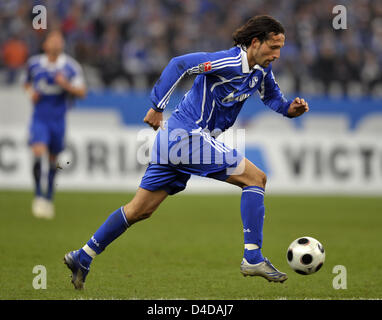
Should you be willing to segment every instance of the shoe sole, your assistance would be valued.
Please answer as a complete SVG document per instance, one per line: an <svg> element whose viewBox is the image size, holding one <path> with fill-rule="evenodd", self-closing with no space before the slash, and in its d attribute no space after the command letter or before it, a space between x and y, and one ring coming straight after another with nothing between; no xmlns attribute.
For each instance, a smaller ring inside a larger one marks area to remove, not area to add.
<svg viewBox="0 0 382 320"><path fill-rule="evenodd" d="M82 280L82 271L74 266L74 264L72 258L68 255L70 254L66 254L63 260L65 265L70 269L72 273L71 278L72 278L71 282L76 290L80 290L84 289L84 283Z"/></svg>
<svg viewBox="0 0 382 320"><path fill-rule="evenodd" d="M262 277L267 280L269 281L267 282L276 282L281 283L285 282L288 278L286 274L285 277L285 278L281 280L275 279L271 279L265 276L266 275L256 274L250 274L245 272L247 271L240 270L241 274L245 277L249 276L251 277L258 276Z"/></svg>

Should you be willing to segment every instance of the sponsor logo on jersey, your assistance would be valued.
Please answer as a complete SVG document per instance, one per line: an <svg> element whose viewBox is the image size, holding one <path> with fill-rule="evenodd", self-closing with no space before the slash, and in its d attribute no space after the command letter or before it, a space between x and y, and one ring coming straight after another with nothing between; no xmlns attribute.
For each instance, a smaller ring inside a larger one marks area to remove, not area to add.
<svg viewBox="0 0 382 320"><path fill-rule="evenodd" d="M54 83L51 83L44 78L40 79L35 83L35 85L36 89L41 93L45 95L57 95L62 93L63 91L62 87Z"/></svg>
<svg viewBox="0 0 382 320"><path fill-rule="evenodd" d="M248 98L251 94L247 93L242 94L236 97L234 97L234 95L236 91L233 91L222 100L223 103L231 102L233 101L237 101L239 102L243 101Z"/></svg>

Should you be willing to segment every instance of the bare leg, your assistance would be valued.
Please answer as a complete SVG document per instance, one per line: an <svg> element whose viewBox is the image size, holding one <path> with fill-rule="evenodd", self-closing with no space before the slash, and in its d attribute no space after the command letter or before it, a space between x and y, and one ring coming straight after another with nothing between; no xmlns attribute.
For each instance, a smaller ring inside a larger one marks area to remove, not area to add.
<svg viewBox="0 0 382 320"><path fill-rule="evenodd" d="M124 206L124 210L129 226L141 220L149 218L151 215L159 206L168 195L166 191L162 190L154 191L145 190L147 189L138 188L137 192L132 200Z"/></svg>
<svg viewBox="0 0 382 320"><path fill-rule="evenodd" d="M233 173L226 181L227 182L234 185L241 187L239 188L244 188L250 186L257 186L265 189L266 182L267 178L265 173L255 166L252 162L245 158L244 158L239 165L239 166ZM239 174L235 174L235 172L242 172Z"/></svg>
<svg viewBox="0 0 382 320"><path fill-rule="evenodd" d="M119 208L108 217L82 249L67 253L64 258L64 262L72 272L72 283L76 289L82 289L93 258L104 250L109 244L115 240L125 232L127 228L138 221L148 218L158 207L162 201L169 195L164 190L154 191L150 191L139 188L134 197L129 203L124 206Z"/></svg>
<svg viewBox="0 0 382 320"><path fill-rule="evenodd" d="M36 143L31 146L32 152L35 157L40 157L44 156L47 152L47 146L43 143Z"/></svg>
<svg viewBox="0 0 382 320"><path fill-rule="evenodd" d="M54 194L54 182L57 170L57 162L58 154L54 154L50 153L49 156L49 163L48 182L48 187L46 195L46 198L51 202L52 202Z"/></svg>
<svg viewBox="0 0 382 320"><path fill-rule="evenodd" d="M36 143L31 146L32 151L34 159L33 160L33 174L35 190L35 195L36 197L40 197L42 196L41 187L41 174L42 158L47 152L47 148L45 144L41 143Z"/></svg>

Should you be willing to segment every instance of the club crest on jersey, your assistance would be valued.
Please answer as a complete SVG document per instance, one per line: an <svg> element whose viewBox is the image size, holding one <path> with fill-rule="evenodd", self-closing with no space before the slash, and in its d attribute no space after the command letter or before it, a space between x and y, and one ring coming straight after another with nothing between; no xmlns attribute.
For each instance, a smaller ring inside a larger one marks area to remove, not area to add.
<svg viewBox="0 0 382 320"><path fill-rule="evenodd" d="M202 63L198 65L199 71L200 72L202 73L205 72L211 71L212 67L211 63L209 60L208 62Z"/></svg>
<svg viewBox="0 0 382 320"><path fill-rule="evenodd" d="M255 76L250 80L249 85L250 88L254 88L258 81L258 77L256 76Z"/></svg>

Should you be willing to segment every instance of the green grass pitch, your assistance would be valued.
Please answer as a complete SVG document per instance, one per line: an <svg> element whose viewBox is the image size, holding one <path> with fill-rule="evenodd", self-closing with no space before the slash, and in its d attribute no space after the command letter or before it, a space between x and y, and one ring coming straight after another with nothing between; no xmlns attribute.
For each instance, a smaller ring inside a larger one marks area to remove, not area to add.
<svg viewBox="0 0 382 320"><path fill-rule="evenodd" d="M80 248L91 236L111 212L132 198L132 194L110 193L58 192L56 198L56 218L51 221L35 219L30 212L32 196L31 192L0 191L0 299L232 299L236 300L251 299L382 299L382 257L381 253L382 197L266 196L265 202L266 210L263 253L280 270L288 273L289 278L284 284L270 283L262 278L243 277L239 271L243 250L243 235L240 216L240 195L200 195L180 194L168 198L151 218L133 226L94 260L83 291L75 291L70 282L70 272L63 263L63 257L66 252ZM316 237L326 248L326 262L318 273L307 276L299 275L290 269L286 260L286 252L289 245L296 238L304 235ZM44 265L47 271L47 289L33 289L32 283L35 276L32 271L35 265ZM347 289L333 289L333 279L338 275L332 272L336 264L345 266L347 273L346 281Z"/></svg>

